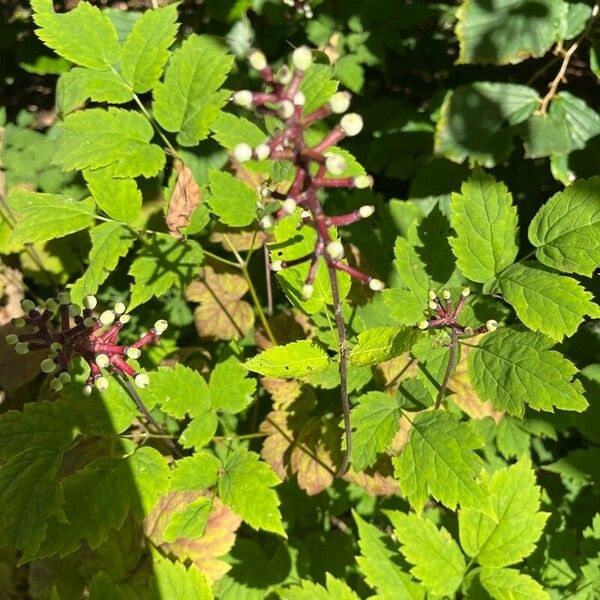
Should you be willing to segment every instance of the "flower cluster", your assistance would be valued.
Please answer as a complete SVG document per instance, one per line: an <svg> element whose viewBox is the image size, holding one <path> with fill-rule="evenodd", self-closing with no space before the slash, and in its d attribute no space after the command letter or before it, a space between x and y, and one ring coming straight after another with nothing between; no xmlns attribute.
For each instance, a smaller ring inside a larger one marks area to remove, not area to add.
<svg viewBox="0 0 600 600"><path fill-rule="evenodd" d="M245 143L240 143L234 148L233 155L238 162L268 159L290 161L295 167L295 176L286 194L268 190L264 194L268 199L280 202L280 207L274 214L277 219L293 213L298 208L302 209L302 223L315 229L317 236L315 246L310 254L291 261L274 261L271 268L276 271L305 262L310 265L302 292L305 299L311 296L319 259L323 257L330 268L349 273L352 277L376 291L383 290L383 283L343 262L344 248L340 241L332 238L328 230L332 226L345 226L373 215L374 207L366 205L348 214L333 216L325 214L317 195L323 188L352 188L363 189L371 186L373 182L371 176L340 177L346 169L346 159L330 149L346 137L355 136L363 129L362 117L355 113L347 113L351 98L348 92L335 92L326 104L308 114L304 114L305 97L300 88L306 72L312 63L312 53L308 47L302 46L294 51L292 57L293 69L283 66L275 73L268 64L265 56L260 50L253 50L249 55L249 62L260 74L267 87L265 92L238 91L233 94L232 101L239 106L255 110L258 114L275 116L283 122L283 128L254 149ZM332 115L344 113L340 121L321 141L311 147L306 141L305 132L313 124ZM272 222L269 215L262 224L266 227Z"/></svg>
<svg viewBox="0 0 600 600"><path fill-rule="evenodd" d="M154 327L128 346L118 345L117 340L121 329L130 319L124 303L118 301L112 310L106 310L97 316L94 311L98 303L94 296L87 296L84 300L84 308L72 303L68 292L60 292L57 297L49 299L39 308L31 300L25 299L20 303L25 315L12 321L14 327L26 330L19 334L10 334L4 339L20 355L36 350L47 350L50 354L39 364L43 373L56 374L49 387L54 391L58 391L71 380L69 370L74 357L80 355L89 366L90 373L83 391L85 395L90 395L94 384L101 391L108 387L108 379L102 371L108 369L108 373L119 373L132 377L138 387L146 387L149 382L147 374L138 372L127 363L127 359L137 359L141 354L140 347L156 342L168 325L165 320L156 321Z"/></svg>
<svg viewBox="0 0 600 600"><path fill-rule="evenodd" d="M461 293L458 301L453 308L450 291L445 288L442 292L442 301L437 295L435 291L430 290L429 295L429 308L435 313L435 317L419 322L418 328L422 330L430 329L443 328L447 327L456 335L470 336L488 332L494 332L498 327L498 323L494 320L489 320L483 325L477 328L465 327L458 322L459 316L465 304L466 299L470 294L470 288L464 288Z"/></svg>

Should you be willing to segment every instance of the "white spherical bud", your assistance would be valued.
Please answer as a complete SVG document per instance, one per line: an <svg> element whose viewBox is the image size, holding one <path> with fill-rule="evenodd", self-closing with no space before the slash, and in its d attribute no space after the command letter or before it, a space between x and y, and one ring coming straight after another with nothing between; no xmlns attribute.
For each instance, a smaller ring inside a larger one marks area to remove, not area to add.
<svg viewBox="0 0 600 600"><path fill-rule="evenodd" d="M359 114L355 113L348 113L341 118L340 125L345 134L350 137L357 135L362 130L363 126L363 119Z"/></svg>
<svg viewBox="0 0 600 600"><path fill-rule="evenodd" d="M86 309L94 310L93 309L97 307L97 298L92 295L88 295L83 298L83 304Z"/></svg>
<svg viewBox="0 0 600 600"><path fill-rule="evenodd" d="M301 214L301 218L304 219L310 219L311 217L311 212L307 210L303 210Z"/></svg>
<svg viewBox="0 0 600 600"><path fill-rule="evenodd" d="M247 90L242 90L235 92L232 96L232 100L235 104L247 108L251 108L253 101L253 95L251 91Z"/></svg>
<svg viewBox="0 0 600 600"><path fill-rule="evenodd" d="M14 349L17 354L27 354L29 351L29 344L26 342L19 342L15 345Z"/></svg>
<svg viewBox="0 0 600 600"><path fill-rule="evenodd" d="M108 355L103 353L99 353L101 354L96 355L95 360L96 363L99 367L104 368L108 367L110 363L110 359Z"/></svg>
<svg viewBox="0 0 600 600"><path fill-rule="evenodd" d="M474 331L472 327L465 327L464 330L464 334L467 335L471 335L475 332Z"/></svg>
<svg viewBox="0 0 600 600"><path fill-rule="evenodd" d="M63 348L62 345L58 342L53 342L50 346L50 350L55 353L61 352Z"/></svg>
<svg viewBox="0 0 600 600"><path fill-rule="evenodd" d="M71 298L69 293L65 291L66 292L60 292L57 296L58 302L62 305L67 305L71 303Z"/></svg>
<svg viewBox="0 0 600 600"><path fill-rule="evenodd" d="M95 326L96 321L93 317L88 317L84 319L83 323L85 327L92 327L94 324Z"/></svg>
<svg viewBox="0 0 600 600"><path fill-rule="evenodd" d="M353 183L354 187L358 189L365 189L371 187L373 184L373 177L366 175L361 175L354 178Z"/></svg>
<svg viewBox="0 0 600 600"><path fill-rule="evenodd" d="M71 381L71 377L69 373L64 371L57 376L62 384L66 384L70 382Z"/></svg>
<svg viewBox="0 0 600 600"><path fill-rule="evenodd" d="M134 359L138 359L141 355L141 350L138 348L133 347L129 347L126 351L126 356L129 358Z"/></svg>
<svg viewBox="0 0 600 600"><path fill-rule="evenodd" d="M333 153L329 153L325 154L326 158L325 163L326 170L333 175L341 175L347 167L347 163L343 156Z"/></svg>
<svg viewBox="0 0 600 600"><path fill-rule="evenodd" d="M25 319L21 318L13 318L11 322L14 327L19 328L24 328L26 324L26 323Z"/></svg>
<svg viewBox="0 0 600 600"><path fill-rule="evenodd" d="M20 305L22 309L25 313L28 313L36 308L36 306L34 302L28 299L23 299L20 303Z"/></svg>
<svg viewBox="0 0 600 600"><path fill-rule="evenodd" d="M90 396L93 390L92 386L88 384L83 387L82 392L84 396Z"/></svg>
<svg viewBox="0 0 600 600"><path fill-rule="evenodd" d="M43 373L51 373L55 371L57 367L57 365L54 359L48 358L43 360L40 364L40 367Z"/></svg>
<svg viewBox="0 0 600 600"><path fill-rule="evenodd" d="M245 143L239 143L234 147L233 152L234 157L237 161L242 163L248 161L252 158L252 149L249 144Z"/></svg>
<svg viewBox="0 0 600 600"><path fill-rule="evenodd" d="M351 99L351 94L345 91L341 91L333 94L329 100L329 106L331 110L334 114L339 114L343 113L347 111L349 107Z"/></svg>
<svg viewBox="0 0 600 600"><path fill-rule="evenodd" d="M294 106L292 102L288 100L282 100L279 104L277 111L278 116L284 119L288 119L293 115L294 111Z"/></svg>
<svg viewBox="0 0 600 600"><path fill-rule="evenodd" d="M449 290L447 289L443 289L442 292L442 297L446 300L450 300L451 298L451 294Z"/></svg>
<svg viewBox="0 0 600 600"><path fill-rule="evenodd" d="M259 71L263 70L267 67L267 63L266 56L259 50L255 49L250 51L248 58L251 67Z"/></svg>
<svg viewBox="0 0 600 600"><path fill-rule="evenodd" d="M268 158L271 152L271 151L270 147L266 144L259 144L254 150L254 154L258 160L264 160Z"/></svg>
<svg viewBox="0 0 600 600"><path fill-rule="evenodd" d="M297 106L304 106L306 99L304 93L300 91L298 91L293 97L293 104Z"/></svg>
<svg viewBox="0 0 600 600"><path fill-rule="evenodd" d="M368 285L370 289L376 292L382 291L385 287L383 282L378 279L374 278L370 280Z"/></svg>
<svg viewBox="0 0 600 600"><path fill-rule="evenodd" d="M271 215L264 215L259 221L259 223L262 229L269 229L273 226L275 221Z"/></svg>
<svg viewBox="0 0 600 600"><path fill-rule="evenodd" d="M437 303L434 301L429 301L429 303L428 304L430 309L436 311L438 307Z"/></svg>
<svg viewBox="0 0 600 600"><path fill-rule="evenodd" d="M469 296L471 292L471 291L469 287L466 287L462 290L461 295L461 296L465 298Z"/></svg>
<svg viewBox="0 0 600 600"><path fill-rule="evenodd" d="M295 67L301 71L305 71L311 66L312 62L312 53L310 49L306 46L300 46L294 50L292 57L292 61Z"/></svg>
<svg viewBox="0 0 600 600"><path fill-rule="evenodd" d="M330 258L336 260L341 260L344 256L344 249L342 243L338 240L334 240L329 242L326 247L326 251Z"/></svg>
<svg viewBox="0 0 600 600"><path fill-rule="evenodd" d="M167 329L168 327L168 323L165 319L161 319L156 321L154 325L154 329L158 335L162 335Z"/></svg>
<svg viewBox="0 0 600 600"><path fill-rule="evenodd" d="M120 323L124 324L128 323L131 319L131 316L128 314L122 314L124 315L120 315L119 319Z"/></svg>
<svg viewBox="0 0 600 600"><path fill-rule="evenodd" d="M11 345L15 345L18 343L19 339L18 335L14 334L10 334L6 336L5 335L5 340L6 344Z"/></svg>
<svg viewBox="0 0 600 600"><path fill-rule="evenodd" d="M310 298L312 295L314 291L313 285L309 284L305 284L302 289L301 293L302 297L306 300Z"/></svg>
<svg viewBox="0 0 600 600"><path fill-rule="evenodd" d="M122 302L117 302L114 306L114 311L117 315L121 315L125 312L126 308L126 305Z"/></svg>
<svg viewBox="0 0 600 600"><path fill-rule="evenodd" d="M72 304L70 305L69 306L69 314L71 317L80 316L81 314L81 309L78 305Z"/></svg>
<svg viewBox="0 0 600 600"><path fill-rule="evenodd" d="M428 328L429 324L427 320L423 320L419 322L417 326L420 330L425 330Z"/></svg>
<svg viewBox="0 0 600 600"><path fill-rule="evenodd" d="M431 300L435 300L437 297L437 295L435 291L433 290L429 290L428 295L429 299Z"/></svg>
<svg viewBox="0 0 600 600"><path fill-rule="evenodd" d="M57 301L53 298L50 298L46 300L44 304L46 309L52 312L56 311L58 307L58 305Z"/></svg>
<svg viewBox="0 0 600 600"><path fill-rule="evenodd" d="M493 332L497 330L498 326L498 324L496 320L491 319L486 322L485 326L487 331L489 332Z"/></svg>
<svg viewBox="0 0 600 600"><path fill-rule="evenodd" d="M281 84L286 85L291 81L292 77L292 72L287 65L282 65L279 69L277 73L277 79Z"/></svg>
<svg viewBox="0 0 600 600"><path fill-rule="evenodd" d="M367 218L373 215L375 211L375 207L371 205L364 205L359 208L359 213L362 219Z"/></svg>
<svg viewBox="0 0 600 600"><path fill-rule="evenodd" d="M95 384L96 388L100 391L104 391L108 388L109 382L107 378L103 376L99 377L95 379Z"/></svg>
<svg viewBox="0 0 600 600"><path fill-rule="evenodd" d="M281 260L276 260L271 263L271 270L275 272L278 272L282 270L283 268L283 264Z"/></svg>
<svg viewBox="0 0 600 600"><path fill-rule="evenodd" d="M149 384L150 383L148 375L144 373L139 373L134 377L134 381L137 386L141 388L146 388Z"/></svg>
<svg viewBox="0 0 600 600"><path fill-rule="evenodd" d="M114 312L110 310L105 310L100 316L100 322L104 325L110 325L114 322L115 318L115 316Z"/></svg>
<svg viewBox="0 0 600 600"><path fill-rule="evenodd" d="M288 214L293 214L295 211L297 207L297 203L295 199L287 197L283 202L282 205L282 209Z"/></svg>
<svg viewBox="0 0 600 600"><path fill-rule="evenodd" d="M55 392L62 390L63 386L62 382L58 379L53 379L50 383L50 389Z"/></svg>

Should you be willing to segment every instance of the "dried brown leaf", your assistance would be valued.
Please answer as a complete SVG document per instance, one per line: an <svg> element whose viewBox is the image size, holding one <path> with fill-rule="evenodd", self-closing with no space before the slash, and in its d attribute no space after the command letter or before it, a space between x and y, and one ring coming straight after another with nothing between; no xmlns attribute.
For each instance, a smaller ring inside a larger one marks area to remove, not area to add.
<svg viewBox="0 0 600 600"><path fill-rule="evenodd" d="M231 252L232 245L237 252L247 251L251 249L258 249L262 247L266 241L267 237L263 232L252 229L232 228L222 225L218 225L209 237L210 242L220 244L225 251Z"/></svg>
<svg viewBox="0 0 600 600"><path fill-rule="evenodd" d="M190 221L190 216L193 210L201 204L201 191L194 178L192 171L180 161L176 161L174 166L177 173L177 178L169 204L166 219L166 223L169 231L175 238L180 239L182 238L181 228L186 227Z"/></svg>
<svg viewBox="0 0 600 600"><path fill-rule="evenodd" d="M205 304L197 307L194 311L194 319L198 335L203 338L227 341L244 337L253 327L255 318L252 306L243 300L224 301L217 304Z"/></svg>
<svg viewBox="0 0 600 600"><path fill-rule="evenodd" d="M20 302L24 298L23 287L23 275L18 271L5 266L0 266L0 285L2 289L2 300L0 308L0 325L4 325L10 322L12 318L20 316L23 312L20 306Z"/></svg>

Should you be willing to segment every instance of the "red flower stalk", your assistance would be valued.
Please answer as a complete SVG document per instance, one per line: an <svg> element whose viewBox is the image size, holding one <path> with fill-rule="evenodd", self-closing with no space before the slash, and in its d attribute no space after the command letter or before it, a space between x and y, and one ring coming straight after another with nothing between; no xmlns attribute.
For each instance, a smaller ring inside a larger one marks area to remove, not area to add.
<svg viewBox="0 0 600 600"><path fill-rule="evenodd" d="M428 307L435 313L435 317L422 321L418 324L418 328L423 330L430 329L449 328L455 336L470 336L495 331L498 326L497 320L489 320L483 325L477 328L465 327L458 322L459 316L465 304L466 299L470 294L470 288L464 288L462 291L458 301L453 308L450 291L445 288L442 292L442 301L432 289L429 293L430 300Z"/></svg>
<svg viewBox="0 0 600 600"><path fill-rule="evenodd" d="M13 319L13 326L26 329L25 333L7 335L5 340L19 355L34 350L48 350L49 354L40 364L42 372L56 374L49 387L54 391L58 391L71 380L69 370L74 357L80 355L89 366L90 373L83 391L87 396L91 393L93 383L101 391L109 385L102 369L108 369L109 373L120 373L132 378L138 387L146 387L149 382L147 374L136 371L126 360L139 358L141 346L156 342L168 325L165 320L158 320L152 329L131 345L119 345L117 340L121 327L130 320L124 303L118 301L112 310L106 310L98 316L93 315L98 301L94 296L84 297L84 309L72 303L68 292L60 292L57 297L47 300L42 307L38 307L30 300L23 300L20 305L25 313L24 317ZM58 320L58 325L53 324L53 320Z"/></svg>
<svg viewBox="0 0 600 600"><path fill-rule="evenodd" d="M281 218L301 207L303 224L313 227L317 235L315 246L310 254L292 261L273 261L271 268L276 271L307 261L311 264L302 292L305 299L311 296L319 259L323 257L329 267L344 272L377 292L384 288L383 282L344 263L344 247L340 241L331 237L327 228L347 225L373 215L374 207L366 205L348 214L333 216L325 214L316 194L322 188L366 188L372 186L372 177L364 175L353 177L338 177L346 168L346 162L342 156L328 150L346 137L358 135L363 125L362 117L355 113L344 114L338 125L318 143L311 147L305 142L305 132L310 125L331 115L346 113L350 103L350 93L338 92L332 95L327 104L306 115L302 112L306 97L299 89L306 71L312 63L312 55L309 47L301 46L294 51L292 58L294 70L282 66L276 75L267 63L265 55L259 50L250 51L249 60L252 67L258 70L267 87L267 92L238 91L233 94L232 101L238 105L255 110L258 114L277 116L283 123L283 129L253 149L246 143L239 143L233 150L234 157L240 162L269 159L291 161L295 167L295 177L286 194L274 192L268 194L272 199L280 201L281 207L274 214L275 218ZM271 215L262 219L264 228L272 224Z"/></svg>

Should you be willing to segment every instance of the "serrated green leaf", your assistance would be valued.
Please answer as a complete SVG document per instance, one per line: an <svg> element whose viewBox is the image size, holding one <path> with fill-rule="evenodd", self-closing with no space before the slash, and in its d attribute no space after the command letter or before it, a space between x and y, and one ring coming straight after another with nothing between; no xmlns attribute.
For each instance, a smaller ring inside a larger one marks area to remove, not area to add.
<svg viewBox="0 0 600 600"><path fill-rule="evenodd" d="M75 112L66 116L63 125L63 134L55 154L55 160L65 171L89 169L97 169L109 166L114 177L135 177L140 175L151 177L157 174L164 165L165 155L159 146L149 143L154 134L151 124L142 114L132 111L111 107L106 110L98 108Z"/></svg>
<svg viewBox="0 0 600 600"><path fill-rule="evenodd" d="M588 180L577 181L563 191L556 194L538 211L530 224L528 233L530 241L536 249L536 257L544 264L558 270L590 276L600 263L600 177L595 177Z"/></svg>
<svg viewBox="0 0 600 600"><path fill-rule="evenodd" d="M559 353L550 349L553 344L549 338L535 333L509 328L505 328L485 337L469 355L468 360L469 377L479 397L483 400L490 400L495 408L519 416L523 415L525 403L537 410L553 411L554 407L569 410L583 411L588 405L582 393L583 388L579 382L571 380L577 372L576 366Z"/></svg>
<svg viewBox="0 0 600 600"><path fill-rule="evenodd" d="M304 377L326 370L329 365L330 360L324 350L309 340L303 340L289 344L271 347L245 362L244 365L248 370L260 373L262 375L285 378Z"/></svg>
<svg viewBox="0 0 600 600"><path fill-rule="evenodd" d="M377 591L377 598L384 600L422 600L425 596L426 591L423 587L412 579L408 573L403 571L397 560L398 551L392 545L391 540L375 527L364 520L353 510L353 516L358 528L360 556L355 557L359 568L369 586Z"/></svg>
<svg viewBox="0 0 600 600"><path fill-rule="evenodd" d="M357 343L352 350L350 354L350 362L356 366L374 365L391 359L408 351L416 341L419 335L418 329L401 326L399 327L378 327L365 330L359 334Z"/></svg>
<svg viewBox="0 0 600 600"><path fill-rule="evenodd" d="M225 90L219 90L233 64L233 58L213 37L191 34L174 53L166 70L164 81L155 86L153 109L155 117L160 125L169 132L177 132L177 141L184 146L193 146L208 135L210 124L217 118L230 93Z"/></svg>
<svg viewBox="0 0 600 600"><path fill-rule="evenodd" d="M117 587L117 584L113 583L109 576L103 572L95 574L89 586L89 600L105 600L109 598L112 600L126 600L124 592ZM58 600L58 595L56 597Z"/></svg>
<svg viewBox="0 0 600 600"><path fill-rule="evenodd" d="M171 477L170 487L171 491L203 490L211 487L217 482L218 472L221 466L219 459L208 451L200 451L191 456L175 461Z"/></svg>
<svg viewBox="0 0 600 600"><path fill-rule="evenodd" d="M356 405L351 412L351 420L353 431L353 443L351 461L353 467L357 472L371 466L376 460L377 454L383 451L391 442L399 429L401 412L398 400L392 396L381 392L373 391L359 397Z"/></svg>
<svg viewBox="0 0 600 600"><path fill-rule="evenodd" d="M253 148L264 142L267 138L267 134L256 125L244 117L239 117L229 113L221 113L216 120L211 123L210 128L214 135L213 136L222 146L228 150L232 150L242 141L248 144Z"/></svg>
<svg viewBox="0 0 600 600"><path fill-rule="evenodd" d="M550 596L539 583L527 574L521 573L517 570L508 568L503 569L485 568L479 572L479 578L482 585L494 600L549 600Z"/></svg>
<svg viewBox="0 0 600 600"><path fill-rule="evenodd" d="M507 460L513 457L518 457L526 455L529 450L531 438L529 432L524 429L522 420L510 417L505 415L497 426L496 439L496 443L499 451Z"/></svg>
<svg viewBox="0 0 600 600"><path fill-rule="evenodd" d="M573 149L584 149L588 141L600 134L600 114L590 107L581 99L566 91L561 91L553 98L552 103L561 107L564 112L564 117L567 123L571 144Z"/></svg>
<svg viewBox="0 0 600 600"><path fill-rule="evenodd" d="M90 191L98 206L111 218L124 223L132 223L140 213L142 204L142 195L134 179L124 178L116 178L111 175L110 168L91 171L85 171L84 175Z"/></svg>
<svg viewBox="0 0 600 600"><path fill-rule="evenodd" d="M180 443L185 448L192 448L199 449L207 445L211 440L215 434L218 424L217 415L210 405L203 412L199 412L180 436Z"/></svg>
<svg viewBox="0 0 600 600"><path fill-rule="evenodd" d="M201 497L186 506L183 510L172 514L166 526L162 536L165 542L175 542L178 538L195 539L201 537L204 533L207 520L212 507L212 503L210 499L205 497Z"/></svg>
<svg viewBox="0 0 600 600"><path fill-rule="evenodd" d="M144 93L153 88L158 81L170 54L168 50L173 43L178 30L177 15L177 4L148 10L136 21L123 46L120 66L122 75L136 93Z"/></svg>
<svg viewBox="0 0 600 600"><path fill-rule="evenodd" d="M459 63L491 64L516 64L530 57L542 57L555 41L561 7L561 3L556 0L536 0L535 4L527 0L465 0L457 12L458 22L456 32L460 45Z"/></svg>
<svg viewBox="0 0 600 600"><path fill-rule="evenodd" d="M326 588L320 585L307 580L302 580L299 585L284 589L278 590L278 597L284 600L359 600L359 596L344 582L335 578L326 572Z"/></svg>
<svg viewBox="0 0 600 600"><path fill-rule="evenodd" d="M230 357L216 365L211 375L209 388L211 405L216 410L222 410L231 413L237 413L248 407L254 399L254 394L256 390L256 380L249 377L247 371L235 357Z"/></svg>
<svg viewBox="0 0 600 600"><path fill-rule="evenodd" d="M475 454L474 450L481 448L483 443L468 423L461 422L447 412L434 411L416 415L412 420L412 427L409 439L399 456L393 459L396 475L399 480L401 490L415 510L421 511L427 499L428 493L449 508L455 511L456 505L477 507L486 512L490 511L486 487L477 481L483 466L481 459Z"/></svg>
<svg viewBox="0 0 600 600"><path fill-rule="evenodd" d="M452 596L459 587L466 571L466 564L462 553L458 545L445 528L438 529L433 522L428 519L413 513L405 514L395 511L385 511L395 530L397 538L402 545L402 552L408 562L414 565L411 572L416 578L420 579L429 592L436 596Z"/></svg>
<svg viewBox="0 0 600 600"><path fill-rule="evenodd" d="M274 532L286 537L278 507L280 502L276 492L272 488L280 483L279 479L267 464L259 461L259 456L253 452L245 451L238 451L229 455L223 464L223 473L219 476L218 487L218 493L221 500L248 523L253 528Z"/></svg>
<svg viewBox="0 0 600 600"><path fill-rule="evenodd" d="M90 198L78 201L66 195L38 193L17 188L9 195L7 202L10 209L19 217L11 237L11 241L16 243L44 241L62 237L90 226L94 223L94 201Z"/></svg>
<svg viewBox="0 0 600 600"><path fill-rule="evenodd" d="M213 596L208 581L198 568L193 564L187 568L185 565L179 562L172 562L162 556L153 563L153 570L156 598L170 598L180 600L212 600Z"/></svg>
<svg viewBox="0 0 600 600"><path fill-rule="evenodd" d="M258 195L255 189L228 173L211 169L209 177L211 196L207 199L212 210L224 224L236 227L243 227L252 223L256 216Z"/></svg>
<svg viewBox="0 0 600 600"><path fill-rule="evenodd" d="M552 154L565 154L573 150L564 108L560 103L553 102L550 106L550 110L544 114L535 113L518 128L523 139L527 158L538 158L548 156Z"/></svg>
<svg viewBox="0 0 600 600"><path fill-rule="evenodd" d="M544 466L544 470L559 474L563 480L572 482L579 486L594 484L593 490L595 494L600 488L600 448L596 447L591 448L579 448L570 452L558 460Z"/></svg>
<svg viewBox="0 0 600 600"><path fill-rule="evenodd" d="M94 69L104 70L113 66L119 61L121 51L117 38L116 30L108 17L102 13L100 9L86 2L81 2L73 9L66 13L60 14L54 12L52 0L32 0L33 18L35 23L39 28L35 32L44 43L58 54L71 61L82 66Z"/></svg>
<svg viewBox="0 0 600 600"><path fill-rule="evenodd" d="M570 336L574 334L586 315L596 318L600 317L600 307L592 302L592 294L586 291L575 279L557 274L532 262L513 264L501 273L498 279L498 285L507 302L512 305L520 320L529 328L547 335L557 341L561 341L565 335Z"/></svg>
<svg viewBox="0 0 600 600"><path fill-rule="evenodd" d="M465 552L484 567L501 567L516 563L531 554L548 518L548 513L540 512L540 488L535 485L535 475L529 460L523 459L512 466L496 471L491 479L486 474L484 479L489 482L490 500L493 510L492 515L485 514L474 508L460 508L459 517L460 542Z"/></svg>
<svg viewBox="0 0 600 600"><path fill-rule="evenodd" d="M461 194L452 194L451 209L451 223L457 235L449 240L458 265L463 274L472 281L485 283L513 263L518 251L517 238L518 233L516 208L512 205L512 197L504 184L496 182L494 178L477 169L470 179L461 186Z"/></svg>
<svg viewBox="0 0 600 600"><path fill-rule="evenodd" d="M85 295L96 293L100 286L115 269L119 259L125 256L132 246L136 238L135 234L128 228L118 223L105 222L91 229L90 234L92 245L89 257L89 265L85 273L71 285L70 290L72 301L80 305Z"/></svg>
<svg viewBox="0 0 600 600"><path fill-rule="evenodd" d="M131 265L130 274L134 279L129 309L139 305L154 297L158 297L173 287L183 288L196 276L203 261L204 255L202 250L198 243L192 240L183 241L164 234L156 234L141 250Z"/></svg>
<svg viewBox="0 0 600 600"><path fill-rule="evenodd" d="M305 95L305 102L303 108L303 113L308 114L327 102L331 96L335 93L338 87L338 82L332 79L332 70L330 66L314 63L306 72L301 84L300 89Z"/></svg>

